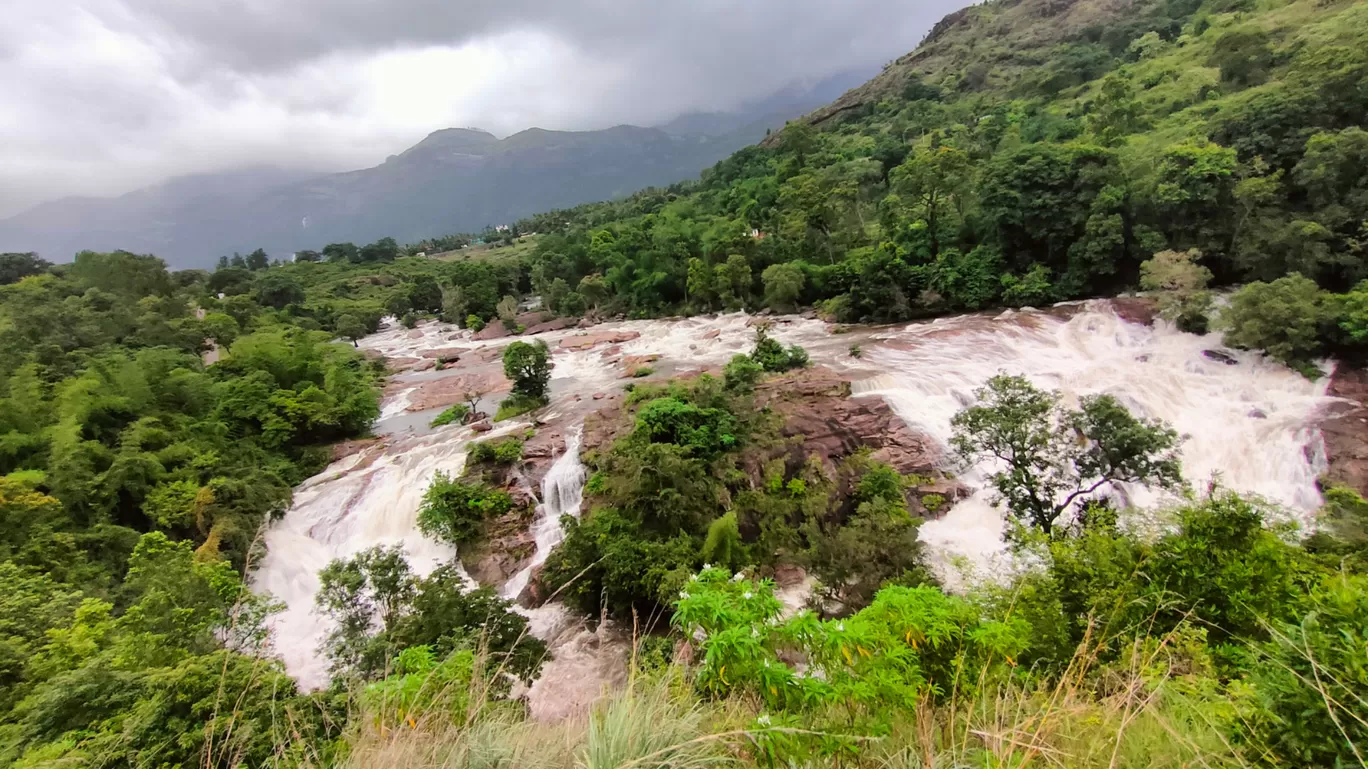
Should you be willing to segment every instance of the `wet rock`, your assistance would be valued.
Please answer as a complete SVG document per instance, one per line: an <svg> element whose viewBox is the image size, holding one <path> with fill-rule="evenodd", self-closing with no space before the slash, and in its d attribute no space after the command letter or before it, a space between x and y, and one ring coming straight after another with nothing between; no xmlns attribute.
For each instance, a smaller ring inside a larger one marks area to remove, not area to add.
<svg viewBox="0 0 1368 769"><path fill-rule="evenodd" d="M1157 301L1147 297L1117 297L1110 300L1110 305L1120 318L1129 322L1148 326L1152 326L1158 313Z"/></svg>
<svg viewBox="0 0 1368 769"><path fill-rule="evenodd" d="M492 431L492 424L487 420L477 422L471 425L471 430L477 433L484 433Z"/></svg>
<svg viewBox="0 0 1368 769"><path fill-rule="evenodd" d="M330 446L330 459L334 462L373 447L384 448L383 439L379 437L343 441Z"/></svg>
<svg viewBox="0 0 1368 769"><path fill-rule="evenodd" d="M413 339L418 339L424 337L424 331L417 329L413 329L406 334L406 338Z"/></svg>
<svg viewBox="0 0 1368 769"><path fill-rule="evenodd" d="M1334 483L1347 486L1362 494L1368 494L1368 370L1340 365L1332 376L1326 393L1344 400L1332 406L1319 425L1323 441L1327 466L1326 479Z"/></svg>
<svg viewBox="0 0 1368 769"><path fill-rule="evenodd" d="M602 400L605 396L605 394L601 392L593 393L592 399L597 401L598 400Z"/></svg>
<svg viewBox="0 0 1368 769"><path fill-rule="evenodd" d="M583 351L591 349L601 344L615 344L633 340L640 337L640 333L635 331L604 331L600 332L591 332L566 338L560 342L560 348L575 351Z"/></svg>
<svg viewBox="0 0 1368 769"><path fill-rule="evenodd" d="M462 347L446 347L423 350L418 353L422 358L429 359L440 359L450 361L458 360L460 356L468 351L468 348Z"/></svg>
<svg viewBox="0 0 1368 769"><path fill-rule="evenodd" d="M717 338L720 334L720 329L713 329L708 331L702 335L702 339L709 340Z"/></svg>
<svg viewBox="0 0 1368 769"><path fill-rule="evenodd" d="M1267 419L1268 415L1262 410L1257 408L1254 408L1248 412L1247 416L1257 419Z"/></svg>
<svg viewBox="0 0 1368 769"><path fill-rule="evenodd" d="M409 370L415 372L427 371L435 367L437 361L433 359L424 359L417 362L410 367Z"/></svg>
<svg viewBox="0 0 1368 769"><path fill-rule="evenodd" d="M576 321L571 318L556 318L549 320L540 322L533 325L528 325L523 333L525 336L566 329L574 325Z"/></svg>
<svg viewBox="0 0 1368 769"><path fill-rule="evenodd" d="M645 355L629 355L622 358L621 363L621 376L625 378L634 376L636 371L642 367L659 360L660 356L653 354Z"/></svg>
<svg viewBox="0 0 1368 769"><path fill-rule="evenodd" d="M472 339L479 341L501 338L509 335L509 331L505 327L502 319L496 319L488 324L478 332L472 335Z"/></svg>
<svg viewBox="0 0 1368 769"><path fill-rule="evenodd" d="M1139 362L1148 362L1151 356L1148 354L1139 354L1133 359Z"/></svg>
<svg viewBox="0 0 1368 769"><path fill-rule="evenodd" d="M424 382L416 388L410 397L407 411L421 411L465 401L467 393L476 392L488 395L505 392L511 389L511 383L503 374L501 370L491 370L454 374Z"/></svg>
<svg viewBox="0 0 1368 769"><path fill-rule="evenodd" d="M1207 359L1230 366L1238 365L1238 360L1228 353L1222 351L1209 349L1202 351L1202 355Z"/></svg>
<svg viewBox="0 0 1368 769"><path fill-rule="evenodd" d="M803 450L833 460L851 455L863 448L873 449L874 457L891 465L901 473L935 474L944 460L933 439L915 433L879 398L850 398L850 382L827 367L817 366L785 374L768 380L757 387L757 405L769 405L786 420L781 432L784 436L802 439Z"/></svg>
<svg viewBox="0 0 1368 769"><path fill-rule="evenodd" d="M468 574L480 584L497 588L523 568L531 559L535 552L535 539L530 530L530 525L535 513L532 505L527 504L527 500L515 497L515 507L506 514L486 522L484 537L476 547L466 549L461 557ZM510 493L517 492L517 487L509 489Z"/></svg>
<svg viewBox="0 0 1368 769"><path fill-rule="evenodd" d="M487 346L476 349L472 354L476 356L481 362L489 362L501 358L504 351L502 347Z"/></svg>
<svg viewBox="0 0 1368 769"><path fill-rule="evenodd" d="M622 348L620 344L614 344L604 349L601 353L601 358L605 359L622 354Z"/></svg>

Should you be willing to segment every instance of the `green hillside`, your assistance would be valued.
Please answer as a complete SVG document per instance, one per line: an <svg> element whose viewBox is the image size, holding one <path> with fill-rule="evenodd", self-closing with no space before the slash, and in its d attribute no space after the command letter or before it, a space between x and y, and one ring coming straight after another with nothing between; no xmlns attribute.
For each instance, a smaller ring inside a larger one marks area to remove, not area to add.
<svg viewBox="0 0 1368 769"><path fill-rule="evenodd" d="M1274 278L1295 270L1331 289L1343 291L1367 275L1362 258L1368 203L1364 174L1368 157L1368 6L1353 2L1104 3L1027 0L974 6L943 20L920 48L824 110L713 167L696 182L641 193L625 203L592 205L532 218L523 227L560 235L540 239L533 266L546 281L561 278L573 287L588 274L602 273L620 309L638 314L750 304L763 295L771 265L790 264L802 273L800 302L817 303L841 320L885 321L997 305L1036 304L1133 288L1140 263L1157 251L1197 249L1219 283ZM770 273L792 283L788 268Z"/></svg>

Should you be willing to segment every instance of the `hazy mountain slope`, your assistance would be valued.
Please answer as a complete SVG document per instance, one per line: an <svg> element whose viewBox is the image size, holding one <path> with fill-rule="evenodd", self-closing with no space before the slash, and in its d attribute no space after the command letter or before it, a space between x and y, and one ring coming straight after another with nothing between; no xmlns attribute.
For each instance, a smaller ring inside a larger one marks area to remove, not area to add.
<svg viewBox="0 0 1368 769"><path fill-rule="evenodd" d="M600 131L566 132L530 129L502 139L474 129L444 129L375 167L338 174L256 169L182 177L116 198L68 198L46 203L0 223L0 251L35 251L52 261L66 261L79 250L127 250L160 255L175 267L208 267L218 255L264 248L275 257L337 241L369 242L387 235L406 243L451 232L476 231L543 211L624 196L642 188L689 179L736 150L762 140L768 131L830 99L862 74L838 76L810 86L794 86L730 112L688 114L658 129L622 125Z"/></svg>

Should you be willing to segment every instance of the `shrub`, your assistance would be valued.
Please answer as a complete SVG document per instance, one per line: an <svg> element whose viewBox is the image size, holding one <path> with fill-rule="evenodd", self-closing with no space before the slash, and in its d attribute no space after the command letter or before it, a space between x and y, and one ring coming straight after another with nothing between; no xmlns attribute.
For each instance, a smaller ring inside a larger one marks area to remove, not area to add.
<svg viewBox="0 0 1368 769"><path fill-rule="evenodd" d="M467 467L478 464L489 463L507 465L521 460L523 448L523 441L515 437L494 441L483 441L475 443L471 446L467 458Z"/></svg>
<svg viewBox="0 0 1368 769"><path fill-rule="evenodd" d="M485 326L485 321L477 315L473 314L468 314L465 319L465 326L473 332L480 332Z"/></svg>
<svg viewBox="0 0 1368 769"><path fill-rule="evenodd" d="M749 356L737 354L724 367L724 385L727 390L734 392L749 392L759 380L765 370Z"/></svg>
<svg viewBox="0 0 1368 769"><path fill-rule="evenodd" d="M1326 295L1312 280L1294 273L1269 283L1253 282L1232 295L1229 305L1220 315L1220 325L1226 329L1224 340L1227 345L1243 349L1262 349L1271 357L1293 367L1305 367L1320 348L1319 330L1326 317Z"/></svg>
<svg viewBox="0 0 1368 769"><path fill-rule="evenodd" d="M548 402L546 398L536 398L514 393L500 402L499 407L494 417L494 421L501 421L513 418L545 406Z"/></svg>
<svg viewBox="0 0 1368 769"><path fill-rule="evenodd" d="M438 427L453 424L458 424L463 423L466 418L470 413L470 407L463 403L450 406L431 421L430 427Z"/></svg>
<svg viewBox="0 0 1368 769"><path fill-rule="evenodd" d="M810 358L804 349L796 345L785 348L775 339L769 336L765 328L761 327L756 329L756 346L750 357L766 372L780 372L807 366Z"/></svg>
<svg viewBox="0 0 1368 769"><path fill-rule="evenodd" d="M703 408L675 397L663 397L649 402L637 412L635 433L654 443L670 443L689 449L693 455L705 458L714 456L735 447L738 441L736 419L725 410L716 408Z"/></svg>
<svg viewBox="0 0 1368 769"><path fill-rule="evenodd" d="M400 321L405 328L412 329L416 327L418 320L418 316L412 312L404 313Z"/></svg>
<svg viewBox="0 0 1368 769"><path fill-rule="evenodd" d="M426 535L457 545L480 537L484 520L502 515L512 508L512 498L506 491L489 488L484 483L453 479L439 471L424 496L418 519L419 529Z"/></svg>
<svg viewBox="0 0 1368 769"><path fill-rule="evenodd" d="M654 373L654 369L649 366L640 366L633 370L631 374L632 378L642 378L647 377Z"/></svg>

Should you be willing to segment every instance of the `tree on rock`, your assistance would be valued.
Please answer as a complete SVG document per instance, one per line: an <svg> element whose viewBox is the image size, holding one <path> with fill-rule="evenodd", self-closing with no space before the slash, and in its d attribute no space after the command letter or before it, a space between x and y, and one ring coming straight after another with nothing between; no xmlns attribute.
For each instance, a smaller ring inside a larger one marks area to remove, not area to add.
<svg viewBox="0 0 1368 769"><path fill-rule="evenodd" d="M1039 390L1023 377L998 374L976 393L979 403L958 413L953 419L952 447L967 461L993 460L998 468L989 478L1012 515L1050 535L1059 517L1101 489L1115 482L1139 483L1169 489L1183 486L1177 448L1180 437L1171 427L1161 421L1137 419L1111 395L1098 395L1082 397L1079 409L1064 409L1058 393Z"/></svg>
<svg viewBox="0 0 1368 769"><path fill-rule="evenodd" d="M532 343L518 341L511 343L505 350L503 356L504 373L513 383L512 390L513 394L540 400L545 400L552 366L549 349L543 340Z"/></svg>

